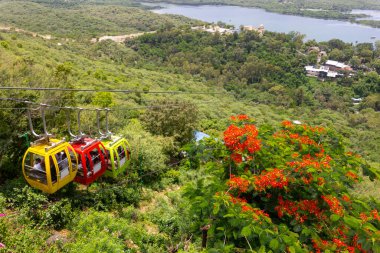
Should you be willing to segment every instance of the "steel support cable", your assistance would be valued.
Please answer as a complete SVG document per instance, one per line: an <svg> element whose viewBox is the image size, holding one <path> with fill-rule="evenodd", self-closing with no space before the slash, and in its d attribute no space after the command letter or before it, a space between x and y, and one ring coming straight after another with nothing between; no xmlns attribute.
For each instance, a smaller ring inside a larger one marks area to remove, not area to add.
<svg viewBox="0 0 380 253"><path fill-rule="evenodd" d="M171 103L173 104L161 105L154 106L156 105L141 106L139 107L119 107L110 109L108 108L111 111L120 111L137 110L148 109L163 108L180 107L181 105L182 104ZM106 110L106 108L90 108L72 107L56 106L47 104L43 104L48 108L59 109L74 110L78 110L80 109L88 111ZM23 99L15 98L1 98L0 96L0 100L16 101L19 102L37 105L39 106L44 103L42 103L34 102ZM214 103L214 101L207 101L198 103L199 104L203 104ZM14 109L18 109L15 106Z"/></svg>
<svg viewBox="0 0 380 253"><path fill-rule="evenodd" d="M224 92L204 92L182 91L140 91L136 90L118 89L86 89L82 88L78 89L64 88L56 88L36 87L0 87L0 90L21 90L42 91L52 91L73 92L101 92L122 93L138 93L159 94L224 94Z"/></svg>
<svg viewBox="0 0 380 253"><path fill-rule="evenodd" d="M182 106L180 105L176 105L172 104L174 105L158 106L148 106L140 107L124 108L120 108L110 109L110 111L122 111L139 110L146 109L165 108L173 108ZM81 109L84 111L91 111L104 110L106 109L93 108L89 108L69 107L60 107L56 106L46 105L47 108L60 109L73 110L77 110ZM32 110L39 110L39 108L16 107L0 107L0 109L4 109L4 110L8 109L11 110L25 110L29 109Z"/></svg>

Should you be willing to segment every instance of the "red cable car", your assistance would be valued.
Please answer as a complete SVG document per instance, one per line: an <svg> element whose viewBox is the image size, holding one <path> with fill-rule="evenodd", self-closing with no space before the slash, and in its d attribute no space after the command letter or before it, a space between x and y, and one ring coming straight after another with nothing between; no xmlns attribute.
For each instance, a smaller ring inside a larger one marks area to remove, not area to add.
<svg viewBox="0 0 380 253"><path fill-rule="evenodd" d="M105 148L99 140L86 137L83 137L70 143L78 157L78 171L74 181L85 185L88 185L95 181L97 178L104 174L107 168L108 160L105 154Z"/></svg>

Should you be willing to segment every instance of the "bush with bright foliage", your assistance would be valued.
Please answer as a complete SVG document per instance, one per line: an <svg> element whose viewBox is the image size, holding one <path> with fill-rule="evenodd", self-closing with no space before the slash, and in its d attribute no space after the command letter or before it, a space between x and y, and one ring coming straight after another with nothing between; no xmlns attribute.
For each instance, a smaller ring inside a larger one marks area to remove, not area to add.
<svg viewBox="0 0 380 253"><path fill-rule="evenodd" d="M380 204L373 200L369 201L352 198L350 191L361 179L361 171L366 170L376 174L375 169L370 169L360 157L346 150L340 137L331 130L320 127L316 127L284 121L280 128L265 126L256 127L251 119L245 115L231 116L231 124L224 133L224 145L214 140L209 140L211 148L203 150L203 152L213 152L214 157L203 165L204 176L186 187L185 194L192 202L192 210L199 226L210 225L208 233L208 248L223 248L225 253L229 249L235 252L239 247L265 253L270 250L274 252L380 252L380 216L378 212Z"/></svg>

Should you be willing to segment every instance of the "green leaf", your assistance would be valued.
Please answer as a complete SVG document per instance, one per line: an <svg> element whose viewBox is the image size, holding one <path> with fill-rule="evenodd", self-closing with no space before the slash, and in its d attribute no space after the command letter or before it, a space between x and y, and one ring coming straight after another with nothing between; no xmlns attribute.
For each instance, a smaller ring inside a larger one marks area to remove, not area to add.
<svg viewBox="0 0 380 253"><path fill-rule="evenodd" d="M217 214L219 212L220 208L220 204L219 203L214 205L213 214Z"/></svg>
<svg viewBox="0 0 380 253"><path fill-rule="evenodd" d="M334 222L339 220L340 218L340 216L336 214L332 214L330 217L331 220L334 221Z"/></svg>
<svg viewBox="0 0 380 253"><path fill-rule="evenodd" d="M241 234L242 236L247 237L250 235L251 235L251 230L249 226L246 226L242 229Z"/></svg>
<svg viewBox="0 0 380 253"><path fill-rule="evenodd" d="M292 238L286 235L285 235L283 236L282 237L282 238L285 243L286 244L290 244L292 242Z"/></svg>
<svg viewBox="0 0 380 253"><path fill-rule="evenodd" d="M277 239L273 239L270 241L270 245L269 243L270 248L274 250L278 249L279 245L279 243Z"/></svg>
<svg viewBox="0 0 380 253"><path fill-rule="evenodd" d="M289 253L295 253L296 251L294 247L292 246L291 245L288 249Z"/></svg>
<svg viewBox="0 0 380 253"><path fill-rule="evenodd" d="M378 232L378 228L377 230L376 227L369 223L366 223L363 227L366 229L370 230L374 232Z"/></svg>
<svg viewBox="0 0 380 253"><path fill-rule="evenodd" d="M259 250L258 253L266 253L266 247L263 245L262 245Z"/></svg>
<svg viewBox="0 0 380 253"><path fill-rule="evenodd" d="M302 234L307 236L310 235L311 231L311 230L306 227L304 228L303 229L301 233Z"/></svg>
<svg viewBox="0 0 380 253"><path fill-rule="evenodd" d="M352 228L357 229L359 228L361 224L361 220L355 218L351 216L347 215L346 217L345 215L343 219L346 224Z"/></svg>

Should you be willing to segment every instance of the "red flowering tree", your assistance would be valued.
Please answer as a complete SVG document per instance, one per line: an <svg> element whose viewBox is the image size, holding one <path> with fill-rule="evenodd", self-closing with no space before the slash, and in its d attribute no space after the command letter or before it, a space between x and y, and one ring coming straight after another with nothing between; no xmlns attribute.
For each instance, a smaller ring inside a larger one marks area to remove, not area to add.
<svg viewBox="0 0 380 253"><path fill-rule="evenodd" d="M191 201L194 215L198 217L199 225L210 225L208 247L235 251L239 248L245 248L254 251L265 252L271 250L275 252L320 252L324 251L337 252L380 252L380 220L378 212L380 205L376 201L367 202L353 198L348 190L361 180L360 171L366 165L360 157L346 151L341 139L333 132L324 128L305 125L297 125L285 120L278 129L268 126L261 126L259 130L245 114L231 117L231 124L224 133L224 148L214 148L213 161L208 160L203 168L205 172L203 177L196 182L187 186L185 192ZM211 145L222 145L215 142Z"/></svg>

